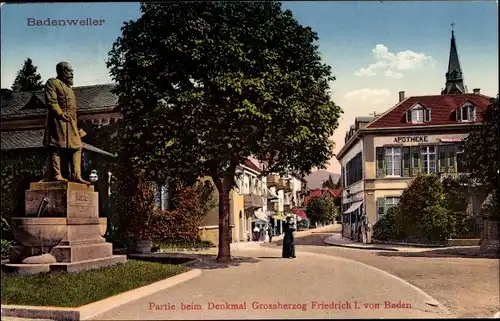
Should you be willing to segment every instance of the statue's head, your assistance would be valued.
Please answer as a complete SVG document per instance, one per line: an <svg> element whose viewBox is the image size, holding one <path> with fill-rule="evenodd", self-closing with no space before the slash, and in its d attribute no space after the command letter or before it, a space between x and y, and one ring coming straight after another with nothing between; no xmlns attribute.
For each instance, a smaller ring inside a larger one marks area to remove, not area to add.
<svg viewBox="0 0 500 321"><path fill-rule="evenodd" d="M56 69L58 77L58 78L69 86L73 86L73 69L71 65L67 62L61 62L56 65Z"/></svg>

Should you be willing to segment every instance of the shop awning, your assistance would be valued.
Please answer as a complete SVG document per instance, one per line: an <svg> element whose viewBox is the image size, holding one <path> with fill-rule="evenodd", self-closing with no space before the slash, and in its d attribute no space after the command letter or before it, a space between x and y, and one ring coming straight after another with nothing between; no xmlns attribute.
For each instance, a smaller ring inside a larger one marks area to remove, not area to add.
<svg viewBox="0 0 500 321"><path fill-rule="evenodd" d="M268 221L268 217L264 212L260 211L254 211L253 220L254 221L262 221L266 222Z"/></svg>
<svg viewBox="0 0 500 321"><path fill-rule="evenodd" d="M295 215L301 219L307 219L307 216L305 211L301 209L297 208L293 208L292 211Z"/></svg>
<svg viewBox="0 0 500 321"><path fill-rule="evenodd" d="M352 203L350 206L343 214L348 214L353 212L359 208L362 204L364 202L360 201L359 201Z"/></svg>
<svg viewBox="0 0 500 321"><path fill-rule="evenodd" d="M450 136L446 137L440 138L440 141L444 143L458 143L463 141L463 138L459 136Z"/></svg>

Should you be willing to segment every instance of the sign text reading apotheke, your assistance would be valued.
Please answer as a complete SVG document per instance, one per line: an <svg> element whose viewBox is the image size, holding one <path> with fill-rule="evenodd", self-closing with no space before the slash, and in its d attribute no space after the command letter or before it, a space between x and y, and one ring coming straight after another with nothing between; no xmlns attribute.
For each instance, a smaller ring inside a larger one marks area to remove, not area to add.
<svg viewBox="0 0 500 321"><path fill-rule="evenodd" d="M428 142L428 136L399 136L401 137L396 137L394 138L394 142L397 143L404 142L402 143L409 142Z"/></svg>

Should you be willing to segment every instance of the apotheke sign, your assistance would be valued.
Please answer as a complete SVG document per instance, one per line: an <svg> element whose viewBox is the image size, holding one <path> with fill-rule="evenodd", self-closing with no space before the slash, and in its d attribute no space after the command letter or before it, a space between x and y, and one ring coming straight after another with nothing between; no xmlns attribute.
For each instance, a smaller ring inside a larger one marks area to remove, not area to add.
<svg viewBox="0 0 500 321"><path fill-rule="evenodd" d="M417 142L428 142L428 136L400 136L394 138L394 142L396 143Z"/></svg>

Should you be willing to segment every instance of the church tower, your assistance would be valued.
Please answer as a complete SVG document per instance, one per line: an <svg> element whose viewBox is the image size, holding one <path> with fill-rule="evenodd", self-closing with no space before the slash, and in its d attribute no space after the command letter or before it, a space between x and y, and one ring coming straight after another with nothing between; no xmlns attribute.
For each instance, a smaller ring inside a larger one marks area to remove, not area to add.
<svg viewBox="0 0 500 321"><path fill-rule="evenodd" d="M457 51L454 33L452 29L451 44L448 69L448 71L446 74L446 84L444 89L441 94L465 94L466 91L463 80L463 75L461 69Z"/></svg>

